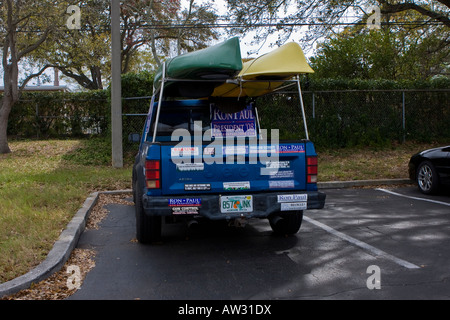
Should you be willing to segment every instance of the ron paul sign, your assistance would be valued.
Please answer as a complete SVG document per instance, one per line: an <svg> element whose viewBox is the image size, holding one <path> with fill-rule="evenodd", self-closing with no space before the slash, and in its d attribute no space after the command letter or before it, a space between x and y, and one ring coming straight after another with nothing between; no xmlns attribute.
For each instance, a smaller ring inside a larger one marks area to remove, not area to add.
<svg viewBox="0 0 450 320"><path fill-rule="evenodd" d="M251 104L241 111L234 113L225 113L221 111L215 106L211 106L211 122L212 136L217 138L218 137L256 137L256 123Z"/></svg>

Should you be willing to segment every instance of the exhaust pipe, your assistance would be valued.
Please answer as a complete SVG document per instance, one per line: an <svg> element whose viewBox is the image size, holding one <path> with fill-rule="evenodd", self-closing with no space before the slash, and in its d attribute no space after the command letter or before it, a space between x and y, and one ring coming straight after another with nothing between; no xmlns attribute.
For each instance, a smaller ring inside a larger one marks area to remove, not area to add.
<svg viewBox="0 0 450 320"><path fill-rule="evenodd" d="M238 228L243 228L247 225L248 221L244 218L238 218L240 219L235 219L234 222L234 226Z"/></svg>
<svg viewBox="0 0 450 320"><path fill-rule="evenodd" d="M194 229L198 228L198 221L194 220L189 220L187 223L188 228L190 229Z"/></svg>

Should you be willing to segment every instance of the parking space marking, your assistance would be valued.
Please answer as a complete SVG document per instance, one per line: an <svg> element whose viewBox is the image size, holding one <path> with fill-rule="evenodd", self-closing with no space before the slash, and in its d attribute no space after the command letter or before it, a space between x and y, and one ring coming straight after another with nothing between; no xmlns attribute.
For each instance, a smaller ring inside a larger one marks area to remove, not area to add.
<svg viewBox="0 0 450 320"><path fill-rule="evenodd" d="M304 220L344 240L365 250L376 256L378 256L392 261L399 265L409 269L419 269L420 267L416 265L402 259L396 257L383 251L364 242L347 235L332 228L324 224L306 216L304 216Z"/></svg>
<svg viewBox="0 0 450 320"><path fill-rule="evenodd" d="M386 189L380 188L376 188L375 190L381 191L387 193L398 196L415 200L424 201L439 204L447 206L450 206L450 203L429 199L411 196L409 196L394 192Z"/></svg>

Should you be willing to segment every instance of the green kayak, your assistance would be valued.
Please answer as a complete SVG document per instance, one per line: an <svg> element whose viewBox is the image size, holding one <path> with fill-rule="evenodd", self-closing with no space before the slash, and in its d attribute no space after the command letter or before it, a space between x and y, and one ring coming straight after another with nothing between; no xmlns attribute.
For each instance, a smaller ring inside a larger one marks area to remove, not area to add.
<svg viewBox="0 0 450 320"><path fill-rule="evenodd" d="M195 98L209 96L216 87L224 83L227 79L234 78L241 70L243 66L241 57L239 39L235 37L222 43L203 49L178 56L170 59L165 62L165 78L167 81L164 87L164 92L166 96L181 96ZM163 75L163 69L161 66L157 71L155 77L155 88L159 89ZM198 80L194 82L188 80Z"/></svg>

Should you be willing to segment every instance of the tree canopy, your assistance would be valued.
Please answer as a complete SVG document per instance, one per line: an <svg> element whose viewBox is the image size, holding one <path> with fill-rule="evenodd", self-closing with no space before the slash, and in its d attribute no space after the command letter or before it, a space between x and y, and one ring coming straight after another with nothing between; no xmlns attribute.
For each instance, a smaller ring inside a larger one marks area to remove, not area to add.
<svg viewBox="0 0 450 320"><path fill-rule="evenodd" d="M441 75L448 75L450 68L450 56L449 37L444 30L448 27L442 25L426 28L412 27L408 28L383 26L380 30L371 30L362 26L347 27L341 32L319 43L317 51L311 59L313 67L316 72L314 76L324 78L345 78L402 80L407 79L427 79ZM403 22L415 21L418 13L410 12L401 13Z"/></svg>
<svg viewBox="0 0 450 320"><path fill-rule="evenodd" d="M259 43L267 40L269 35L276 34L278 37L271 37L273 46L278 46L290 39L301 42L303 48L307 50L316 71L315 77L375 79L379 78L396 80L403 79L426 79L440 74L448 75L450 63L450 0L413 1L403 0L337 0L333 1L323 0L300 1L284 0L227 0L229 12L232 17L233 33L244 33L255 30L254 42ZM377 25L371 25L373 17L377 17Z"/></svg>
<svg viewBox="0 0 450 320"><path fill-rule="evenodd" d="M278 33L276 44L280 44L290 38L292 32L303 27L304 35L300 40L306 45L310 45L319 39L328 37L336 32L336 27L340 25L365 24L367 17L371 14L370 9L374 6L380 7L380 12L385 20L381 23L394 25L400 22L395 20L395 14L415 11L421 18L410 25L422 25L423 27L437 23L450 29L450 19L449 14L450 0L418 0L413 2L406 0L338 0L331 1L325 0L296 0L248 0L244 1L234 0L227 0L229 13L235 25L234 32L242 33L251 30L257 30L255 41L260 41L273 33Z"/></svg>
<svg viewBox="0 0 450 320"><path fill-rule="evenodd" d="M73 79L85 89L102 89L104 81L109 78L110 62L110 0L98 0L80 1L75 5L69 0L38 1L34 0L0 0L0 42L2 50L2 59L4 86L4 92L0 105L0 154L10 152L7 140L7 129L9 114L20 96L21 90L32 78L41 75L49 67L57 68L66 76ZM216 31L208 28L193 30L171 27L172 24L186 23L192 19L201 24L203 19L211 22L217 17L208 4L196 4L194 0L190 0L186 8L182 8L180 0L131 0L121 2L122 73L130 71L133 66L138 65L135 61L143 56L139 50L145 47L152 53L155 64L160 63L160 54L167 54L173 47L179 53L206 46L210 40L218 38ZM25 60L36 69L36 73L31 72L20 80L21 64Z"/></svg>
<svg viewBox="0 0 450 320"><path fill-rule="evenodd" d="M209 4L197 4L195 0L190 0L186 7L182 6L180 0L135 0L121 2L122 73L140 70L144 65L146 69L154 68L160 64L161 57L190 51L207 46L211 40L217 39L217 31L209 28L192 29L186 28L176 28L172 26L194 21L198 24L214 21L217 17ZM40 63L45 63L58 68L65 76L74 80L82 87L86 89L102 89L110 78L111 53L110 22L110 0L92 0L80 2L80 27L72 30L66 30L50 39L33 54L33 58Z"/></svg>
<svg viewBox="0 0 450 320"><path fill-rule="evenodd" d="M45 65L38 69L37 73L27 75L20 84L19 81L19 66L20 62L26 59L40 47L49 37L53 33L57 31L57 26L61 21L60 16L56 14L61 7L61 1L52 1L54 2L31 0L6 0L0 2L0 42L2 50L2 59L4 91L0 104L0 154L10 152L7 140L7 127L9 115L12 108L19 98L21 90L32 78L43 73L48 66Z"/></svg>

